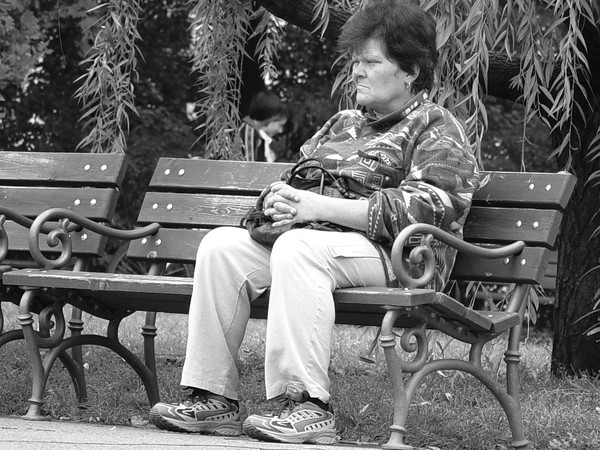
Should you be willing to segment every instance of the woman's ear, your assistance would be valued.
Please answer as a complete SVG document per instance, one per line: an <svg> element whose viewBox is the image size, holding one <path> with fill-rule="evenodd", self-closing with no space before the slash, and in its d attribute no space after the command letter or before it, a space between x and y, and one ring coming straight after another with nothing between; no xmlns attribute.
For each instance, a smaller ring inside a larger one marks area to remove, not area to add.
<svg viewBox="0 0 600 450"><path fill-rule="evenodd" d="M415 81L418 77L420 73L420 67L417 65L416 64L413 68L412 72L409 74L411 83Z"/></svg>

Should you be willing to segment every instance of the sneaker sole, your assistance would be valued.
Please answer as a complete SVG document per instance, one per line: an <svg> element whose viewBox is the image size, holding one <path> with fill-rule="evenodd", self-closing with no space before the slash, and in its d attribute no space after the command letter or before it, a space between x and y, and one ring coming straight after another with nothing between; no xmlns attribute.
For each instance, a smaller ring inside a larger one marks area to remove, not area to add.
<svg viewBox="0 0 600 450"><path fill-rule="evenodd" d="M243 425L243 432L250 437L258 440L270 442L277 442L297 444L307 443L308 444L314 444L329 445L338 443L339 439L335 431L333 430L323 430L316 433L309 432L302 434L298 434L294 436L289 436L277 434L270 434L254 426L250 421L246 420Z"/></svg>
<svg viewBox="0 0 600 450"><path fill-rule="evenodd" d="M242 433L242 427L240 422L203 422L191 423L179 421L174 421L163 417L155 411L151 409L150 414L150 421L158 428L170 431L178 432L195 433L208 434L222 436L240 436Z"/></svg>

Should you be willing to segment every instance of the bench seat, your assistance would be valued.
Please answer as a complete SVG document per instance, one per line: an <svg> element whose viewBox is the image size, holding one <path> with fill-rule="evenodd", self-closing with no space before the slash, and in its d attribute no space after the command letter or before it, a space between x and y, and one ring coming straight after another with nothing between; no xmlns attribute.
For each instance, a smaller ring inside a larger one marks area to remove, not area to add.
<svg viewBox="0 0 600 450"><path fill-rule="evenodd" d="M54 270L50 272L36 269L25 269L8 275L8 281L12 284L26 286L30 288L43 288L51 295L53 289L67 289L83 296L84 301L70 300L73 304L93 315L102 316L102 311L157 311L184 314L188 313L193 279L186 277L171 277L137 274L119 274ZM467 330L498 333L510 328L518 323L520 319L517 313L494 311L474 311L449 296L426 289L414 289L408 290L383 287L360 287L356 288L339 289L333 294L336 305L336 323L378 326L381 322L383 314L382 308L401 308L407 310L418 308L459 323ZM267 293L257 300L257 304L252 309L252 318L266 318ZM396 325L400 327L414 326L415 321L407 320ZM362 316L359 321L355 316L359 312Z"/></svg>

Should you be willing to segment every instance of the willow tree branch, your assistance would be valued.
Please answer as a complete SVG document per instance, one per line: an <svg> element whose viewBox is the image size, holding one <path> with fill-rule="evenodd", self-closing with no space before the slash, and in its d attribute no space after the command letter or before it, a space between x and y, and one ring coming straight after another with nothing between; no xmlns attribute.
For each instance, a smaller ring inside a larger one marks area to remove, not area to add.
<svg viewBox="0 0 600 450"><path fill-rule="evenodd" d="M314 21L314 9L317 4L317 0L256 0L256 4L263 7L274 15L297 27L311 32L315 29L316 25ZM325 31L324 36L333 39L337 39L340 29L350 16L350 13L330 6L329 9L330 12L329 23Z"/></svg>
<svg viewBox="0 0 600 450"><path fill-rule="evenodd" d="M512 100L517 100L521 94L520 90L510 88L510 79L519 73L520 59L509 59L505 53L495 52L490 54L490 65L489 69L487 93L497 97ZM315 25L313 21L314 15L313 11L318 2L314 0L257 0L256 3L266 9L274 15L293 25L310 32L314 30ZM337 39L341 28L350 16L349 12L330 7L330 14L329 23L324 33L325 37Z"/></svg>

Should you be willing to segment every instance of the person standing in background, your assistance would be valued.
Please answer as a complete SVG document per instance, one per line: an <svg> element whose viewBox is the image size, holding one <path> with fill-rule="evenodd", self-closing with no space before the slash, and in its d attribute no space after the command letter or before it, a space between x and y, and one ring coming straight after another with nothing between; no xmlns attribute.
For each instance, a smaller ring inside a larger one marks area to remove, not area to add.
<svg viewBox="0 0 600 450"><path fill-rule="evenodd" d="M270 147L274 137L282 132L288 120L288 111L277 95L265 90L255 94L251 101L248 109L248 113L243 119L243 123L240 134L243 142L242 159L248 161L259 161L274 162L276 159L276 155Z"/></svg>

